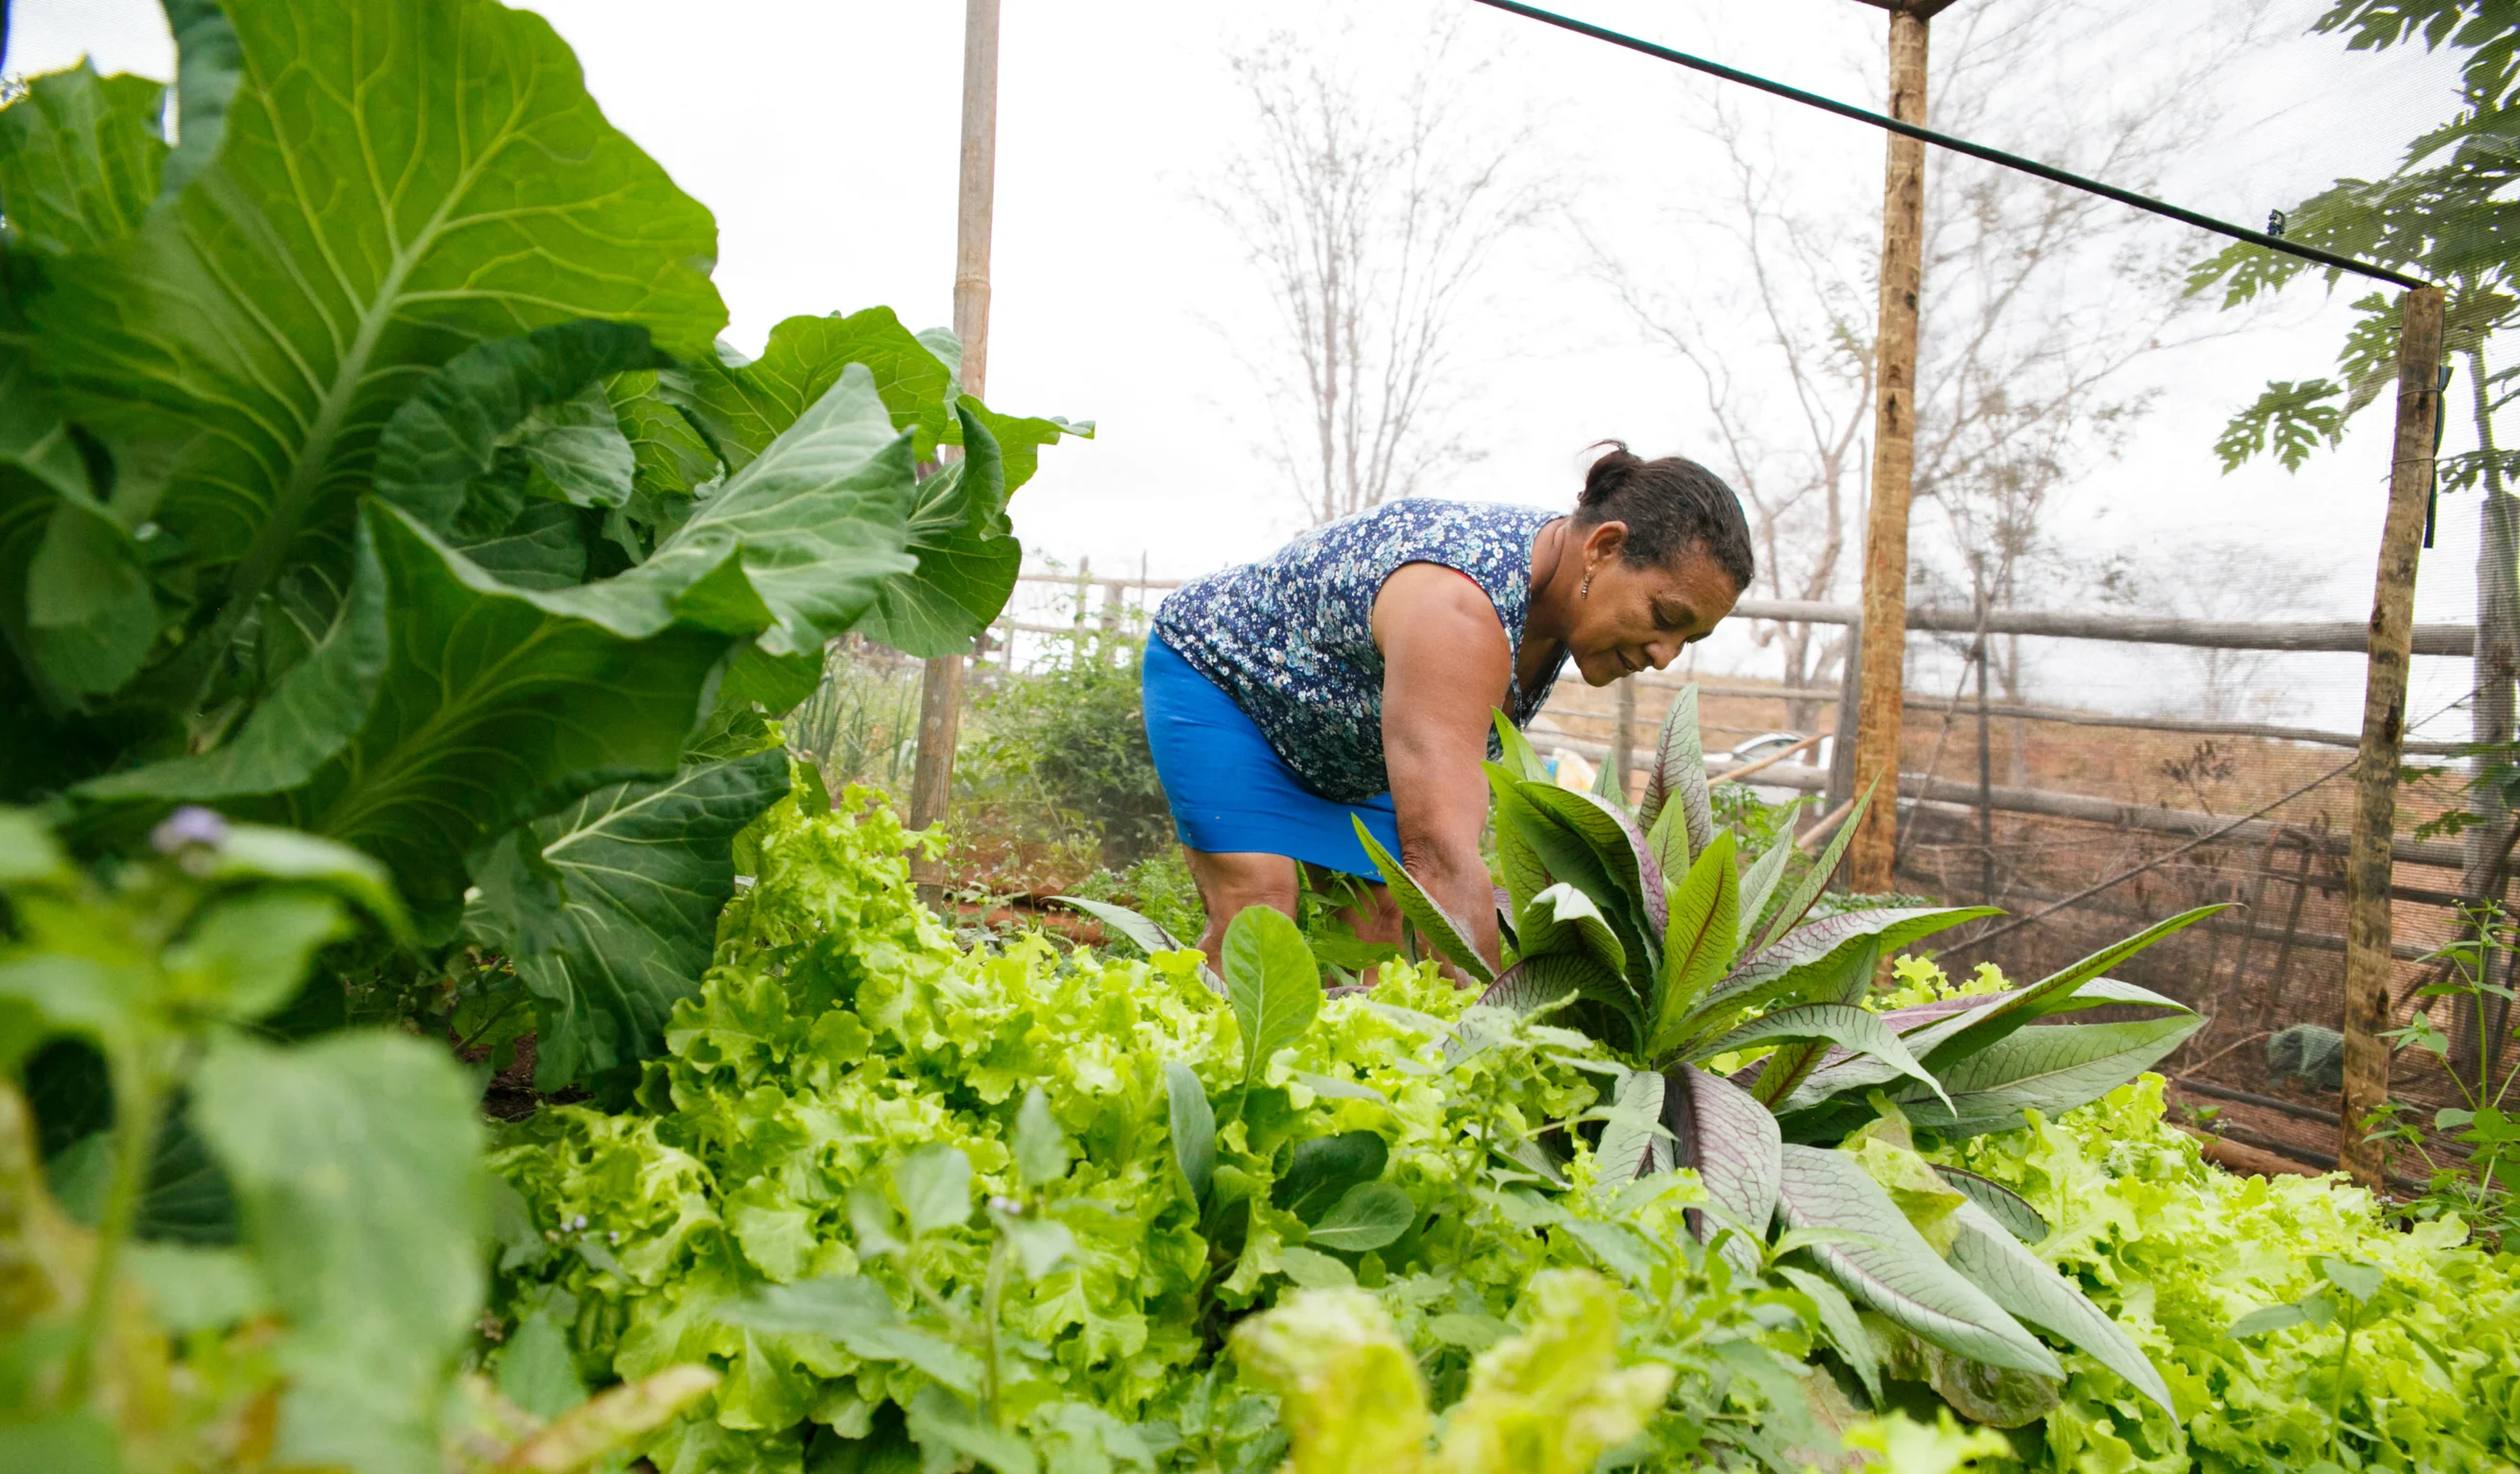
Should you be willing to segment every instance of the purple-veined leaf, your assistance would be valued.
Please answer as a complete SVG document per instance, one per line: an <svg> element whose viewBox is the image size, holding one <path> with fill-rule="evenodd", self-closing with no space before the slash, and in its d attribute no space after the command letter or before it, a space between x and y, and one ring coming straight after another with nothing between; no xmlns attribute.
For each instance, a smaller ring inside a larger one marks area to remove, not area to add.
<svg viewBox="0 0 2520 1474"><path fill-rule="evenodd" d="M1519 783L1497 797L1493 812L1502 855L1506 853L1505 830L1510 826L1519 844L1540 872L1541 885L1521 894L1524 909L1547 884L1567 883L1587 894L1617 933L1628 957L1640 964L1642 976L1649 976L1660 957L1660 935L1646 937L1644 913L1633 891L1612 871L1613 857L1542 806L1548 793L1561 793L1543 784ZM1595 802L1579 794L1570 796L1587 808Z"/></svg>
<svg viewBox="0 0 2520 1474"><path fill-rule="evenodd" d="M1939 1094L1942 1089L1914 1058L1899 1038L1879 1016L1852 1004L1810 1004L1776 1009L1716 1040L1691 1046L1690 1062L1735 1050L1776 1043L1831 1045L1880 1061L1900 1075L1911 1078Z"/></svg>
<svg viewBox="0 0 2520 1474"><path fill-rule="evenodd" d="M1803 1249L1855 1299L1927 1342L1995 1366L2061 1379L2064 1371L2052 1354L2003 1309L1938 1255L1857 1162L1842 1153L1789 1143L1779 1147L1781 1170L1778 1203L1789 1228L1847 1228L1868 1239L1813 1243Z"/></svg>
<svg viewBox="0 0 2520 1474"><path fill-rule="evenodd" d="M1785 1000L1811 998L1810 985L1837 974L1837 963L1848 949L1875 940L1882 951L1891 952L1922 937L1971 919L1999 914L1993 907L1885 909L1845 913L1801 926L1737 962L1705 996L1687 1018L1678 1037L1682 1044L1729 1026L1751 1009Z"/></svg>
<svg viewBox="0 0 2520 1474"><path fill-rule="evenodd" d="M1945 1064L1982 1051L2038 1018L2060 1009L2077 991L2119 962L2181 929L2229 908L2229 902L2195 908L2167 918L2089 956L2007 998L1995 1008L1977 1016L1971 1025L1938 1047L1927 1060L1939 1072Z"/></svg>
<svg viewBox="0 0 2520 1474"><path fill-rule="evenodd" d="M1675 846L1660 853L1667 869L1693 860L1713 839L1715 831L1698 719L1698 689L1693 683L1680 690L1668 707L1637 821L1650 830L1667 806L1677 805L1681 820L1672 837L1686 839L1687 855L1674 857Z"/></svg>
<svg viewBox="0 0 2520 1474"><path fill-rule="evenodd" d="M1872 790L1868 787L1811 870L1805 874L1776 913L1757 950L1763 952L1775 946L1799 924L1835 871L1868 808Z"/></svg>
<svg viewBox="0 0 2520 1474"><path fill-rule="evenodd" d="M1671 1165L1672 1151L1662 1124L1666 1087L1665 1077L1650 1071L1630 1071L1621 1077L1613 1094L1612 1116L1605 1121L1596 1159L1599 1164L1596 1181L1606 1190Z"/></svg>
<svg viewBox="0 0 2520 1474"><path fill-rule="evenodd" d="M1775 890L1795 848L1789 839L1779 838L1755 862L1739 881L1738 925L1734 948L1735 955L1749 946L1762 915Z"/></svg>
<svg viewBox="0 0 2520 1474"><path fill-rule="evenodd" d="M1351 818L1359 838L1376 867L1398 908L1437 951L1481 984L1493 984L1497 975L1471 943L1469 929L1421 889L1397 859L1384 850L1360 818Z"/></svg>
<svg viewBox="0 0 2520 1474"><path fill-rule="evenodd" d="M1479 998L1479 1004L1523 1013L1575 997L1579 1015L1583 1005L1597 1005L1625 1031L1626 1038L1606 1041L1622 1048L1636 1048L1642 1036L1639 1004L1626 981L1589 954L1561 953L1523 959L1510 967Z"/></svg>
<svg viewBox="0 0 2520 1474"><path fill-rule="evenodd" d="M1935 1172L2026 1245L2043 1242L2051 1230L2043 1216L2024 1198L1991 1179L1967 1170L1934 1163Z"/></svg>
<svg viewBox="0 0 2520 1474"><path fill-rule="evenodd" d="M1958 1231L1948 1263L2017 1319L2071 1344L2104 1364L2177 1419L2169 1389L2156 1368L2120 1326L2096 1307L2065 1276L2032 1253L2005 1225L1976 1202L1973 1197L1952 1215Z"/></svg>
<svg viewBox="0 0 2520 1474"><path fill-rule="evenodd" d="M1527 801L1591 845L1607 875L1637 906L1648 936L1658 941L1667 923L1664 912L1664 873L1646 845L1645 838L1628 816L1596 795L1541 784L1529 784L1522 789Z"/></svg>
<svg viewBox="0 0 2520 1474"><path fill-rule="evenodd" d="M2037 1109L2050 1117L2094 1100L2164 1058L2204 1022L2192 1013L2119 1023L2044 1025L2009 1034L1988 1049L1948 1065L1929 1065L1949 1094L1950 1106L1919 1098L1905 1106L1913 1125L1951 1139L2016 1127L2025 1109Z"/></svg>
<svg viewBox="0 0 2520 1474"><path fill-rule="evenodd" d="M1857 1374L1871 1401L1877 1405L1881 1397L1881 1368L1878 1355L1851 1301L1836 1284L1823 1276L1790 1265L1778 1265L1774 1273L1813 1301L1828 1344L1835 1349Z"/></svg>
<svg viewBox="0 0 2520 1474"><path fill-rule="evenodd" d="M1555 879L1525 834L1531 826L1547 823L1515 790L1519 781L1507 769L1493 762L1482 764L1492 794L1491 818L1510 918L1518 930L1523 909Z"/></svg>
<svg viewBox="0 0 2520 1474"><path fill-rule="evenodd" d="M1670 895L1662 962L1653 993L1652 1024L1647 1044L1648 1051L1659 1052L1677 1044L1696 1004L1731 965L1738 937L1738 881L1732 831L1719 831Z"/></svg>
<svg viewBox="0 0 2520 1474"><path fill-rule="evenodd" d="M1763 1237L1778 1206L1781 1178L1781 1139L1776 1119L1768 1109L1737 1087L1698 1068L1683 1065L1666 1072L1662 1121L1671 1134L1676 1165L1693 1168L1710 1196L1756 1237ZM1746 1268L1755 1269L1760 1255L1754 1246L1744 1242L1732 1257ZM1714 1229L1705 1215L1692 1212L1688 1221L1702 1239L1711 1237Z"/></svg>
<svg viewBox="0 0 2520 1474"><path fill-rule="evenodd" d="M1814 1040L1782 1044L1761 1063L1760 1072L1749 1088L1752 1095L1773 1110L1807 1078L1832 1047L1826 1040ZM1868 943L1842 956L1835 978L1823 986L1823 998L1828 1002L1849 1005L1863 996L1877 965L1879 950L1876 944Z"/></svg>
<svg viewBox="0 0 2520 1474"><path fill-rule="evenodd" d="M1900 1073L1886 1062L1833 1047L1824 1054L1816 1069L1777 1107L1780 1116L1814 1107L1835 1095L1886 1084ZM1883 1013L1880 1017L1899 1035L1912 1055L1923 1060L1942 1040L1968 1026L1974 1013L2011 995L2000 993L1961 999L1945 1000Z"/></svg>
<svg viewBox="0 0 2520 1474"><path fill-rule="evenodd" d="M1630 963L1623 944L1590 898L1571 884L1558 883L1541 892L1523 914L1523 924L1517 934L1520 954L1525 960L1562 953L1582 952L1624 977Z"/></svg>

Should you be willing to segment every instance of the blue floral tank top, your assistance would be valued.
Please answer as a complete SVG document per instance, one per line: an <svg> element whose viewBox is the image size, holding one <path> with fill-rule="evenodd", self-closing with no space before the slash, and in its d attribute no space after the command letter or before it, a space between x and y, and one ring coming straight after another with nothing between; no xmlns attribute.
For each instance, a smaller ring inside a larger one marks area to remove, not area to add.
<svg viewBox="0 0 2520 1474"><path fill-rule="evenodd" d="M1382 658L1369 626L1373 602L1388 575L1409 562L1431 562L1460 570L1488 594L1518 663L1528 607L1535 535L1560 514L1529 507L1409 497L1306 532L1270 558L1191 581L1162 602L1153 633L1237 702L1304 785L1333 802L1358 803L1389 789L1381 734ZM1508 709L1518 727L1538 713L1556 678L1554 668L1534 692L1521 691L1517 674L1508 677Z"/></svg>

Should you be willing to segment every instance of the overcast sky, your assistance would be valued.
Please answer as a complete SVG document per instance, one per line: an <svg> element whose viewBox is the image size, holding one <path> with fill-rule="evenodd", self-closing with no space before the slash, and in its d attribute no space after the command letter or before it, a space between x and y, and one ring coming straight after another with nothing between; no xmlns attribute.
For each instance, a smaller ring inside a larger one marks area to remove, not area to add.
<svg viewBox="0 0 2520 1474"><path fill-rule="evenodd" d="M1461 1L1222 6L1168 0L1006 0L989 401L1002 410L1097 420L1100 438L1052 451L1016 505L1017 529L1038 554L1179 577L1254 557L1301 526L1301 512L1265 453L1275 432L1246 359L1267 352L1274 321L1240 246L1192 198L1252 125L1227 61L1268 25L1314 35L1341 66L1397 78L1415 67L1429 15L1460 13L1467 46L1494 58L1480 111L1532 127L1532 161L1571 205L1497 259L1484 283L1460 381L1484 458L1442 478L1441 493L1567 506L1589 443L1619 435L1644 453L1711 453L1694 381L1672 355L1650 348L1584 265L1573 224L1631 244L1688 199L1707 145L1682 123L1686 105L1725 85ZM717 214L730 340L750 351L782 317L888 302L914 327L950 320L962 5L850 0L546 0L536 8L574 45L605 112ZM2161 395L2121 460L2092 465L2068 496L2058 526L2068 542L2176 559L2204 543L2259 547L2297 594L2287 614L2359 619L2366 610L2385 471L2386 408L2366 413L2345 446L2294 477L2263 466L2224 477L2210 453L2215 431L2267 381L2325 372L2345 315L2311 288L2246 334L2155 358L2142 372ZM2452 68L2418 52L2349 56L2336 39L2300 34L2325 0L2270 0L2266 43L2218 79L2226 128L2164 181L2182 201L2251 224L2336 177L2385 171L2405 140L2451 110ZM1586 17L1875 108L1881 103L1883 13L1847 0L1566 0ZM91 55L100 69L169 75L172 52L155 0L15 0L7 69L31 74ZM1876 232L1882 141L1872 130L1736 91L1745 119L1774 132L1807 201ZM2055 75L2095 95L2179 54L2205 0L2130 0L2102 42L2054 61ZM2452 500L2419 595L2424 618L2466 619L2472 603L2473 499ZM2097 704L2155 706L2187 677L2158 650L2070 668ZM2361 661L2341 656L2286 666L2295 714L2352 723ZM1757 668L1747 643L1724 637L1706 650L1708 664ZM1746 265L1711 252L1685 267L1717 282ZM2426 669L2415 708L2457 673Z"/></svg>

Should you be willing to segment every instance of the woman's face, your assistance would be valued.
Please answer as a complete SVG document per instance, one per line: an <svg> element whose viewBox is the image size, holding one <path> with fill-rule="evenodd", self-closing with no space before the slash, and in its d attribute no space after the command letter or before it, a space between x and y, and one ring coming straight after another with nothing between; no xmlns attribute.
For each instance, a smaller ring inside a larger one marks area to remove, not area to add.
<svg viewBox="0 0 2520 1474"><path fill-rule="evenodd" d="M1587 529L1578 549L1590 575L1590 593L1574 599L1567 640L1568 651L1588 685L1600 688L1637 671L1668 667L1684 647L1705 637L1734 607L1742 589L1701 547L1692 545L1668 563L1639 567L1619 556L1627 538L1625 524L1611 521Z"/></svg>

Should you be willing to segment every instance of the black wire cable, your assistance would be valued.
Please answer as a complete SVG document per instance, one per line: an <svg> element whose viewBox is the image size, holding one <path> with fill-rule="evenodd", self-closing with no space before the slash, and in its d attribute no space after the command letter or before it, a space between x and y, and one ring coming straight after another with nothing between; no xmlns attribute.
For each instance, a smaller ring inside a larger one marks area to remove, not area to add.
<svg viewBox="0 0 2520 1474"><path fill-rule="evenodd" d="M2432 286L2428 282L2360 260L2253 230L1984 145L1955 137L1616 31L1512 0L1475 0L1482 4L1950 150L1986 160L2252 245L2410 289Z"/></svg>

